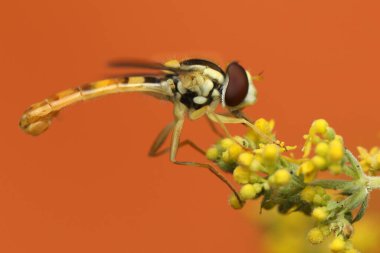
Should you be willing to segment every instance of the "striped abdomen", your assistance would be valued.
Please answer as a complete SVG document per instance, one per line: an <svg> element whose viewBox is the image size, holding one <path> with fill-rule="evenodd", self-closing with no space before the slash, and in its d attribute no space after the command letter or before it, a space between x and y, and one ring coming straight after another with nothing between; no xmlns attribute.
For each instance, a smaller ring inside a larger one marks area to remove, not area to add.
<svg viewBox="0 0 380 253"><path fill-rule="evenodd" d="M168 98L172 96L171 90L167 82L162 82L160 78L152 77L142 77L131 77L108 79L91 83L75 88L62 91L43 101L32 105L25 111L21 118L19 125L22 130L27 133L36 136L48 129L54 116L56 116L59 111L65 107L78 102L110 94L125 92L145 92L165 98Z"/></svg>

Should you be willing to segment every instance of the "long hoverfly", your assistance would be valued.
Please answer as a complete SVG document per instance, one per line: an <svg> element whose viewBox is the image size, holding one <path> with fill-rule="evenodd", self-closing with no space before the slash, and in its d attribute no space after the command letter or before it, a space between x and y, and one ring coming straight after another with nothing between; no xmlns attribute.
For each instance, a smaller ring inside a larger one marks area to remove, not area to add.
<svg viewBox="0 0 380 253"><path fill-rule="evenodd" d="M174 121L162 130L154 142L148 155L154 156L159 154L159 150L170 133L173 131L170 149L170 159L174 164L195 166L207 168L222 180L234 193L240 199L236 190L218 171L208 164L189 161L176 161L176 155L179 147L188 144L201 152L203 151L190 141L180 142L180 137L186 114L190 120L195 120L205 115L212 122L220 124L224 131L229 135L224 125L229 123L242 124L255 128L242 114L240 109L253 104L256 100L256 91L253 81L260 76L253 76L237 62L230 63L225 70L213 62L202 59L189 59L181 61L172 60L163 64L134 61L119 61L111 62L110 66L121 68L125 67L147 69L158 71L158 73L150 75L128 75L123 77L107 79L86 84L75 88L62 91L40 102L31 105L22 115L19 125L22 130L30 135L37 136L48 129L52 120L60 110L75 103L110 94L126 92L141 92L172 102L174 106ZM215 110L220 103L226 109L229 115L216 114Z"/></svg>

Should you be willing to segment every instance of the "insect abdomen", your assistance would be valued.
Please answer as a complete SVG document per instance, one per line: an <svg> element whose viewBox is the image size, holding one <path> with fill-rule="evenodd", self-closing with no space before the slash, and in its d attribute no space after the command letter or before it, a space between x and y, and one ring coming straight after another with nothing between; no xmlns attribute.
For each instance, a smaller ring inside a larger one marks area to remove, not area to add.
<svg viewBox="0 0 380 253"><path fill-rule="evenodd" d="M149 92L164 95L168 95L163 87L162 87L160 79L155 77L146 77L135 76L131 77L108 79L86 84L82 86L62 91L48 98L41 102L34 104L27 109L22 116L19 125L22 130L27 133L35 136L41 134L49 128L51 121L61 109L78 102L110 94L133 91L140 92Z"/></svg>

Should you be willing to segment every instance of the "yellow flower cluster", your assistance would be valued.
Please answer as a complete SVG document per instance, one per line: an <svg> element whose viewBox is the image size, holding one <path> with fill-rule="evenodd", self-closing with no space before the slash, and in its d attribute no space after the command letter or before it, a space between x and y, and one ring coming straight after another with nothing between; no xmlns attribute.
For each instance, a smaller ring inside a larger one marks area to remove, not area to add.
<svg viewBox="0 0 380 253"><path fill-rule="evenodd" d="M378 147L374 147L368 152L365 148L361 147L358 147L360 164L364 171L369 174L371 175L375 175L380 169L380 150Z"/></svg>
<svg viewBox="0 0 380 253"><path fill-rule="evenodd" d="M275 137L272 132L274 125L274 121L267 121L264 119L260 119L255 122L255 126L263 135L260 134L250 129L244 138L237 136L233 138L227 138L221 139L218 143L207 150L206 154L207 158L217 163L220 167L226 171L232 172L234 180L242 186L240 190L241 199L244 200L254 199L259 196L263 189L269 189L270 185L279 187L284 186L290 181L291 177L289 170L279 165L280 154L286 149L272 143L262 143L269 140L265 136ZM237 199L235 200L236 196L231 196L230 203L234 208L241 207L236 204ZM271 176L267 177L260 176L260 172ZM247 145L242 145L243 142Z"/></svg>
<svg viewBox="0 0 380 253"><path fill-rule="evenodd" d="M302 212L314 218L316 222L314 228L309 231L308 236L309 241L314 244L321 243L329 234L334 234L335 238L329 246L332 253L352 253L357 252L352 246L350 239L354 229L351 224L359 220L364 214L368 198L368 192L375 188L380 188L380 179L366 177L360 169L360 165L371 174L380 169L380 150L375 148L368 152L363 148L359 148L360 156L360 164L344 146L343 138L335 133L334 129L323 119L314 120L310 128L308 134L304 136L306 141L303 149L304 153L302 159L297 159L292 155L285 154L294 147L285 147L284 143L277 141L273 132L274 121L261 118L256 121L253 126L244 137L223 138L206 151L206 156L224 170L233 174L234 181L240 185L239 196L232 195L229 200L230 205L236 209L240 209L246 201L262 197L261 205L262 209L271 209L277 206L279 213L288 214L295 211ZM319 171L327 171L334 175L343 173L352 178L353 181L334 180L316 180ZM354 211L357 207L361 207L354 218Z"/></svg>
<svg viewBox="0 0 380 253"><path fill-rule="evenodd" d="M345 151L342 136L336 135L334 129L330 127L324 119L319 119L314 121L309 131L309 134L304 136L306 140L303 151L304 151L304 158L308 157L313 153L312 158L305 160L301 165L297 173L304 176L305 182L310 182L314 180L317 175L318 171L329 169L333 174L340 174L342 171L343 160Z"/></svg>

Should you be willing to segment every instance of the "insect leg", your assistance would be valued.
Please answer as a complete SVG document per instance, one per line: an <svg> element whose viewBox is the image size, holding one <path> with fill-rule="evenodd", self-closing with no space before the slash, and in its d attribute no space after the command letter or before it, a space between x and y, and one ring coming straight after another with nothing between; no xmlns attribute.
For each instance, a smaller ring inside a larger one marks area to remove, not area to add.
<svg viewBox="0 0 380 253"><path fill-rule="evenodd" d="M211 120L220 124L221 124L221 127L226 131L224 124L244 124L248 126L253 129L256 133L269 142L278 144L276 141L260 131L257 127L247 120L243 118L238 118L230 117L218 114L212 112L208 112L207 115L210 119Z"/></svg>
<svg viewBox="0 0 380 253"><path fill-rule="evenodd" d="M163 151L158 151L163 144L167 138L169 134L172 130L175 124L175 121L174 121L170 123L163 129L161 131L156 138L153 143L149 151L148 155L151 156L158 156L166 152L167 152L167 149L165 149L163 153Z"/></svg>
<svg viewBox="0 0 380 253"><path fill-rule="evenodd" d="M215 134L221 138L223 138L226 136L224 135L217 129L214 121L213 121L208 117L206 117L206 118L211 129ZM220 115L226 115L224 116L231 115L231 113L229 112L225 112L227 113L223 113Z"/></svg>
<svg viewBox="0 0 380 253"><path fill-rule="evenodd" d="M205 155L206 155L206 152L201 148L193 142L191 140L187 139L185 140L180 142L178 147L180 148L184 146L188 145L200 153L200 154ZM171 149L170 146L159 151L155 150L154 153L148 155L153 156L159 156L164 154L168 152L170 152Z"/></svg>
<svg viewBox="0 0 380 253"><path fill-rule="evenodd" d="M224 136L216 127L214 122L207 117L208 118L206 118L209 125L211 129L218 137L223 138Z"/></svg>
<svg viewBox="0 0 380 253"><path fill-rule="evenodd" d="M174 163L179 165L194 166L199 167L206 168L210 171L215 175L229 187L241 204L243 202L240 197L238 192L235 188L220 172L210 165L208 164L195 162L179 161L176 160L176 155L178 150L181 131L183 126L184 120L183 118L177 118L175 122L175 124L172 139L171 149L170 160Z"/></svg>

